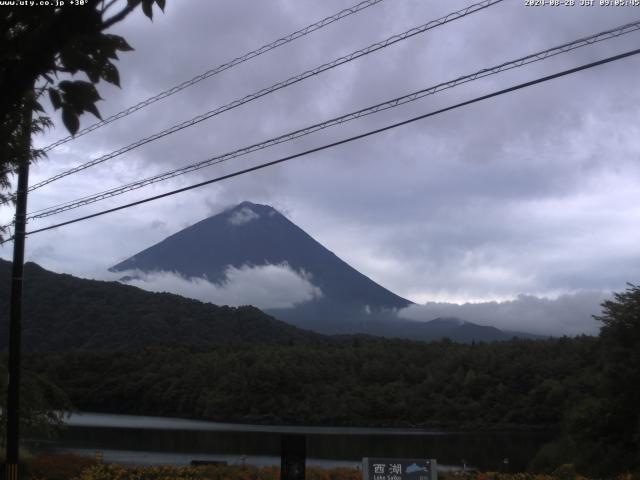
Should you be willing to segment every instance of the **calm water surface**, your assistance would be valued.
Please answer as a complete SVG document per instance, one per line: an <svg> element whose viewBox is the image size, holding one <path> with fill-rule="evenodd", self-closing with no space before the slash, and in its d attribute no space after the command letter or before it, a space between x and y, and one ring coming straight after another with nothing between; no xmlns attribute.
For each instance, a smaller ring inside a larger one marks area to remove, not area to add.
<svg viewBox="0 0 640 480"><path fill-rule="evenodd" d="M308 465L324 467L345 466L358 467L363 457L436 458L440 465L451 468L461 466L463 461L468 465L484 470L523 470L542 445L552 438L552 434L545 432L454 432L430 430L389 428L313 427L272 426L218 423L167 418L89 413L71 414L67 421L68 426L55 441L30 441L30 446L38 450L53 451L68 451L93 456L97 450L102 452L106 463L186 465L192 460L222 460L230 464L279 465L280 443L282 433L306 434ZM508 457L508 466L503 462Z"/></svg>

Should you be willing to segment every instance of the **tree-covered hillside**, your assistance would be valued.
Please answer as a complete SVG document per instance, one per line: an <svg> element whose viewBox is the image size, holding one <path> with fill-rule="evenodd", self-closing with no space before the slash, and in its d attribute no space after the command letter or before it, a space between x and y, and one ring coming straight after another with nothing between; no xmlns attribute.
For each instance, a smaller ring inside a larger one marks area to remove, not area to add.
<svg viewBox="0 0 640 480"><path fill-rule="evenodd" d="M32 358L30 362L35 369L62 387L80 410L186 417L222 421L330 425L375 425L438 426L473 428L531 427L536 428L559 428L563 413L590 385L590 371L596 340L590 336L577 339L534 341L517 341L470 345L446 341L428 344L407 341L362 339L322 346L288 346L246 345L240 348L219 347L211 348L148 348L118 352L70 352Z"/></svg>
<svg viewBox="0 0 640 480"><path fill-rule="evenodd" d="M226 345L246 342L276 344L323 342L322 336L296 328L278 320L251 306L234 308L209 304L166 293L151 293L115 282L94 281L50 272L33 263L26 263L25 268L25 281L23 303L23 346L28 351L56 351L69 349L120 348L153 344ZM10 263L0 259L0 350L7 349Z"/></svg>
<svg viewBox="0 0 640 480"><path fill-rule="evenodd" d="M603 305L601 336L462 344L446 341L428 343L361 336L326 337L300 330L278 321L252 307L236 308L218 307L168 294L155 294L115 283L89 281L51 273L28 263L25 297L25 342L32 352L24 360L25 372L39 380L31 384L59 386L79 410L180 417L237 422L324 425L411 426L485 429L508 428L543 428L558 431L558 440L541 451L534 463L539 467L574 462L582 472L604 476L626 470L640 471L640 288L633 285ZM0 296L6 299L9 263L0 262ZM6 303L2 308L6 328Z"/></svg>
<svg viewBox="0 0 640 480"><path fill-rule="evenodd" d="M117 351L79 351L32 355L26 359L27 368L60 386L79 410L180 417L244 423L431 427L461 429L543 429L557 432L557 441L545 447L531 463L536 470L552 469L571 462L582 472L603 476L640 468L637 384L619 382L619 372L627 372L632 382L639 373L614 366L619 350L613 348L608 339L588 337L464 344L445 341L428 343L344 336L324 345L250 345L199 347L150 347ZM636 347L626 353L637 358ZM637 336L631 343L637 347Z"/></svg>

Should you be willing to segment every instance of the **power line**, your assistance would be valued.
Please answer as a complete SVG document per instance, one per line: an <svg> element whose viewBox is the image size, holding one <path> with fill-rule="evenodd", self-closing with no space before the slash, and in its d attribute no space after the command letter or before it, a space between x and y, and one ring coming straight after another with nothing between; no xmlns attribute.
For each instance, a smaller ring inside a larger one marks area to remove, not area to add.
<svg viewBox="0 0 640 480"><path fill-rule="evenodd" d="M82 129L75 134L64 137L44 147L40 150L45 153L59 146L127 116L156 102L194 85L204 80L254 58L327 26L351 15L382 2L384 0L366 0L353 6L342 10L337 13L276 40L257 49L242 55L226 63L220 65L190 79L161 92L102 120ZM0 176L17 172L17 169L10 168L0 172Z"/></svg>
<svg viewBox="0 0 640 480"><path fill-rule="evenodd" d="M385 40L378 42L322 65L280 82L210 111L183 122L107 154L44 180L31 186L29 191L35 190L55 181L116 157L141 146L199 123L215 116L279 90L336 67L394 44L484 9L503 1L504 0L485 0L457 11L450 13L440 18L390 37Z"/></svg>
<svg viewBox="0 0 640 480"><path fill-rule="evenodd" d="M222 64L203 73L157 94L81 130L74 135L67 136L43 148L44 153L56 147L129 115L154 103L181 91L215 75L284 45L349 16L379 3L384 0L366 0L303 28L252 51L244 54L226 63Z"/></svg>
<svg viewBox="0 0 640 480"><path fill-rule="evenodd" d="M34 234L86 220L170 196L255 171L330 148L364 138L436 115L521 89L585 70L635 55L640 54L640 48L617 55L608 57L604 59L526 82L481 96L447 107L361 134L285 157L202 182L113 208L28 232L26 234ZM7 239L4 243L12 239Z"/></svg>
<svg viewBox="0 0 640 480"><path fill-rule="evenodd" d="M539 61L589 45L640 30L640 20L567 43L557 46L491 67L399 97L344 115L319 123L255 144L245 147L196 163L95 194L29 213L28 219L35 219L42 218L87 205L200 169L227 161L253 152L308 135L317 131L396 107L462 84Z"/></svg>

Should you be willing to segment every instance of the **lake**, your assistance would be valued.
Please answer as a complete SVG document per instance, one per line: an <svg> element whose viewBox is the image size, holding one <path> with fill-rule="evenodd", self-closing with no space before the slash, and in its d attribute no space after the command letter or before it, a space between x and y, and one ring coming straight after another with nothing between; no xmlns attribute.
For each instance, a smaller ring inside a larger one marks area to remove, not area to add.
<svg viewBox="0 0 640 480"><path fill-rule="evenodd" d="M542 445L553 437L549 432L457 432L420 429L280 426L233 424L153 417L89 413L76 413L67 418L67 427L57 439L48 441L34 439L27 442L30 448L39 451L72 452L93 456L97 450L103 452L103 462L148 465L187 465L193 459L226 461L230 464L279 465L281 435L287 433L304 434L307 438L307 465L329 467L340 466L358 467L363 457L436 458L443 468L460 468L464 460L468 466L484 470L522 471Z"/></svg>

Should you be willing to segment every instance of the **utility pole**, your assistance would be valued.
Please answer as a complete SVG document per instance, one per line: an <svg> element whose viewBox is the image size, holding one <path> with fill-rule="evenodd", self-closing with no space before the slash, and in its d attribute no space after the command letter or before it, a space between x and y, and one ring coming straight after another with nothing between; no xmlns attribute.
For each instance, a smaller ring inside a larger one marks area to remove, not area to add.
<svg viewBox="0 0 640 480"><path fill-rule="evenodd" d="M5 480L19 480L20 476L19 465L19 429L21 336L23 274L25 243L27 199L29 166L30 160L32 113L31 105L33 90L25 96L23 107L21 126L22 150L18 164L18 179L16 195L16 204L10 308L9 347L8 372L6 448Z"/></svg>

